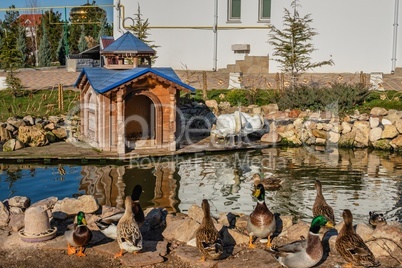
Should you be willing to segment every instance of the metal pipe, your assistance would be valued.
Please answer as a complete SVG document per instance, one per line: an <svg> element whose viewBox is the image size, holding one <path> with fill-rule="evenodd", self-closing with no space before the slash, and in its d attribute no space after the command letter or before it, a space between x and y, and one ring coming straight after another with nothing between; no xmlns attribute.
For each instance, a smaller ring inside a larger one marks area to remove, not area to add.
<svg viewBox="0 0 402 268"><path fill-rule="evenodd" d="M123 30L121 28L121 23L125 23L120 21L122 21L122 12L124 17L124 6L120 4L120 0L117 0L117 3L116 8L118 11L118 31L121 33L123 33ZM123 12L122 10L123 8Z"/></svg>
<svg viewBox="0 0 402 268"><path fill-rule="evenodd" d="M0 8L0 12L5 11L10 11L27 10L36 10L53 9L59 9L68 8L83 7L81 6L51 6L47 7L37 7L13 8ZM86 8L105 7L112 7L115 5L99 5L95 6L86 6Z"/></svg>
<svg viewBox="0 0 402 268"><path fill-rule="evenodd" d="M218 0L215 0L214 3L214 23L213 28L214 38L213 63L213 71L217 71L217 58L218 40Z"/></svg>
<svg viewBox="0 0 402 268"><path fill-rule="evenodd" d="M396 63L397 57L396 59L397 49L397 40L398 26L399 8L399 0L395 0L394 10L394 14L393 35L392 57L391 61L392 61L391 73L393 74L395 73Z"/></svg>
<svg viewBox="0 0 402 268"><path fill-rule="evenodd" d="M217 30L226 30L245 29L263 29L267 30L268 28L268 26L214 26L216 25L208 26L151 26L151 25L147 27L149 28L156 29L194 29Z"/></svg>

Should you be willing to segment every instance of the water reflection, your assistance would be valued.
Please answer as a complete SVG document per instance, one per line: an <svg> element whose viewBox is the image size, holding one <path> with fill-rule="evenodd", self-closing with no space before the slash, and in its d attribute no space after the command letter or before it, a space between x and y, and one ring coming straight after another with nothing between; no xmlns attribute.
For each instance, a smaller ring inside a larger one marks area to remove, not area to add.
<svg viewBox="0 0 402 268"><path fill-rule="evenodd" d="M252 175L257 172L281 178L283 182L279 190L267 192L267 204L275 212L295 215L303 219L310 219L312 215L311 208L315 198L314 179L320 179L323 185L323 191L328 203L334 206L336 221L340 221L342 210L349 207L357 221L367 221L369 211L373 210L385 213L389 219L401 215L402 200L401 196L402 168L402 155L381 152L370 152L366 150L318 150L302 147L304 148L272 148L260 150L240 151L224 154L197 154L186 157L168 157L139 162L134 162L126 166L105 165L101 166L73 166L69 165L47 166L1 164L0 183L0 200L17 195L27 195L34 202L52 195L61 198L85 194L92 194L101 205L122 207L124 196L130 193L136 184L142 184L144 193L141 198L141 204L144 208L156 206L165 208L170 212L187 212L191 205L205 198L210 200L211 212L216 215L221 212L238 212L251 213L256 202L250 197L253 184Z"/></svg>

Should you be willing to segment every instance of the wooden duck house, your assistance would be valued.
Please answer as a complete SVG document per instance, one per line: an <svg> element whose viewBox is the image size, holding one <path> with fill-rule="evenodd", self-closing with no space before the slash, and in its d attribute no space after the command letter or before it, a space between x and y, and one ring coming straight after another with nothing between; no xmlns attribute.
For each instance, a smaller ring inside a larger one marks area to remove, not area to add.
<svg viewBox="0 0 402 268"><path fill-rule="evenodd" d="M104 67L84 68L79 75L75 85L80 91L80 103L81 133L82 139L88 142L93 146L104 151L112 151L120 154L139 149L151 149L176 151L176 105L179 99L180 91L190 92L196 90L181 81L172 68L166 68L138 67L138 63L143 62L144 53L137 53L144 50L146 45L133 35L128 32L108 46L107 58L111 56L112 50L118 60L115 67L111 67L110 62ZM135 48L139 45L142 50ZM105 55L103 50L100 55ZM116 42L119 46L113 46ZM128 56L130 61L125 60ZM131 64L121 64L127 62Z"/></svg>

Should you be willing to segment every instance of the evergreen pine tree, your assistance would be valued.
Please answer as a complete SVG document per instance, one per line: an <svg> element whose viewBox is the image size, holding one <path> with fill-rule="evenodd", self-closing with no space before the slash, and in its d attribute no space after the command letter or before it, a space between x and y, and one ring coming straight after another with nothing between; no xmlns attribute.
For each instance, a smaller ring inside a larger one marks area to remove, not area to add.
<svg viewBox="0 0 402 268"><path fill-rule="evenodd" d="M101 22L100 27L98 34L98 38L97 39L99 43L101 38L101 37L106 35L107 19L108 18L104 17L103 18Z"/></svg>
<svg viewBox="0 0 402 268"><path fill-rule="evenodd" d="M88 50L88 44L85 38L85 30L83 26L82 25L81 32L79 40L78 45L79 52L82 52L86 50L87 48Z"/></svg>
<svg viewBox="0 0 402 268"><path fill-rule="evenodd" d="M280 63L282 71L291 75L291 87L295 86L300 75L308 70L325 65L332 65L334 61L330 60L318 62L311 62L311 53L316 50L311 42L313 37L318 34L309 24L312 22L311 13L303 17L302 18L297 10L298 5L296 0L295 0L290 4L293 9L293 14L285 7L284 12L283 20L284 30L279 30L274 26L270 26L270 40L267 42L274 47L273 57L274 56L278 57L274 60Z"/></svg>
<svg viewBox="0 0 402 268"><path fill-rule="evenodd" d="M39 66L50 66L52 61L51 48L48 38L47 34L47 30L46 27L43 27L43 31L42 36L39 47Z"/></svg>
<svg viewBox="0 0 402 268"><path fill-rule="evenodd" d="M58 12L53 12L51 9L50 11L46 11L43 15L41 21L41 26L43 27L39 27L38 32L39 39L41 39L43 35L43 29L47 28L46 29L46 33L48 42L51 44L50 47L51 62L58 60L57 49L57 45L59 41L59 38L62 33L64 28L62 22L62 14Z"/></svg>
<svg viewBox="0 0 402 268"><path fill-rule="evenodd" d="M17 94L17 90L21 88L21 80L16 75L15 70L20 66L21 62L21 56L18 50L14 41L14 37L6 32L6 33L2 41L2 50L0 56L0 67L5 69L7 71L6 82L8 86L12 91L14 96L18 95Z"/></svg>
<svg viewBox="0 0 402 268"><path fill-rule="evenodd" d="M59 40L58 46L57 48L57 52L58 58L60 65L65 65L66 61L66 57L67 53L66 48L67 48L66 43L67 38L66 38L64 30Z"/></svg>
<svg viewBox="0 0 402 268"><path fill-rule="evenodd" d="M19 68L20 67L26 67L27 53L26 34L25 28L24 27L20 25L18 30L17 49L19 51L21 59Z"/></svg>
<svg viewBox="0 0 402 268"><path fill-rule="evenodd" d="M134 25L130 27L130 29L136 37L143 41L145 43L150 47L155 50L160 46L153 44L152 45L153 41L148 40L148 38L150 34L148 33L149 27L149 23L147 18L144 22L141 14L140 5L138 4L137 14L133 14L135 15L135 20L134 18L135 23ZM151 59L153 64L157 58L157 56L153 56Z"/></svg>

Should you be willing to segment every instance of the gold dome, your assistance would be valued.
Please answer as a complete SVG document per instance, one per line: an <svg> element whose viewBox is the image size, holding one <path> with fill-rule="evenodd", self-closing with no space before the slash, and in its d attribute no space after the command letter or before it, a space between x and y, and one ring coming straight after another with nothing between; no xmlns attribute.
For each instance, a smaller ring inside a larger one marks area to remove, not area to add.
<svg viewBox="0 0 402 268"><path fill-rule="evenodd" d="M70 14L70 21L73 23L99 22L102 18L106 17L106 11L103 9L95 5L95 0L91 5L87 0L87 3L79 7L75 7L71 9Z"/></svg>

